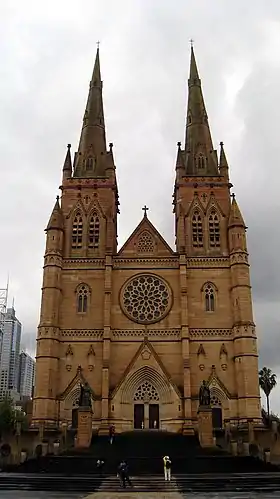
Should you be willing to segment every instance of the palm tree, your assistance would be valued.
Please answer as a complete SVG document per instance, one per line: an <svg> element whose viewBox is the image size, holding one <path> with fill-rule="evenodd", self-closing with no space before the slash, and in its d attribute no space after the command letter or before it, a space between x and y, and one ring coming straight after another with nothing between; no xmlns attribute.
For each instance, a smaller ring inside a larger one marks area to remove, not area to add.
<svg viewBox="0 0 280 499"><path fill-rule="evenodd" d="M276 385L277 384L276 375L277 374L272 373L271 369L266 367L263 367L259 372L259 384L264 393L265 393L267 402L267 412L268 418L270 414L270 410L269 397L272 390Z"/></svg>

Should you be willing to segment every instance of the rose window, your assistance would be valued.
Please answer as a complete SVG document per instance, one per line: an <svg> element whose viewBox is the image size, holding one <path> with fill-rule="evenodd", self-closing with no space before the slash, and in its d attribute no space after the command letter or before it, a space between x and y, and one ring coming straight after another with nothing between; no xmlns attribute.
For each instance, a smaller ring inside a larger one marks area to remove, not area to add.
<svg viewBox="0 0 280 499"><path fill-rule="evenodd" d="M147 275L139 275L130 280L123 288L121 298L121 303L123 310L129 318L137 322L146 324L156 322L162 319L168 312L171 306L171 292L168 285L160 277L149 274Z"/></svg>
<svg viewBox="0 0 280 499"><path fill-rule="evenodd" d="M146 381L139 386L135 393L134 397L134 401L144 401L148 400L159 401L159 396L157 391L153 386L152 384L147 381Z"/></svg>

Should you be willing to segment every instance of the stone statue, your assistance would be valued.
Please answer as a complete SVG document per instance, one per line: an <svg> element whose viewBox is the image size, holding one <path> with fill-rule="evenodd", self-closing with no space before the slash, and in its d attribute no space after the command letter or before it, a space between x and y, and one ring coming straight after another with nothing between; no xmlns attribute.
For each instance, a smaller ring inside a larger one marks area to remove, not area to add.
<svg viewBox="0 0 280 499"><path fill-rule="evenodd" d="M210 406L210 390L208 386L207 385L205 380L203 380L202 384L199 391L199 404L202 406Z"/></svg>
<svg viewBox="0 0 280 499"><path fill-rule="evenodd" d="M84 385L80 384L80 392L79 403L79 407L90 407L91 409L91 390L89 385L86 381Z"/></svg>

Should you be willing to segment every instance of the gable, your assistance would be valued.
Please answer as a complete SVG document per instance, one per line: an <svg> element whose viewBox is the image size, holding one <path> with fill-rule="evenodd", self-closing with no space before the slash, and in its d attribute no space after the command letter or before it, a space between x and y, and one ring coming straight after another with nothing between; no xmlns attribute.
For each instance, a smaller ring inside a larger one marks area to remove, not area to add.
<svg viewBox="0 0 280 499"><path fill-rule="evenodd" d="M80 391L80 384L84 385L87 380L85 378L83 374L83 370L82 370L81 366L78 366L76 374L65 389L59 396L58 398L61 400L65 400L71 392L79 393ZM95 395L91 387L90 385L93 399L96 399Z"/></svg>
<svg viewBox="0 0 280 499"><path fill-rule="evenodd" d="M181 398L180 392L177 386L172 381L170 376L152 345L146 338L142 343L136 353L127 367L120 381L111 394L112 398L119 394L123 402L130 399L133 395L133 392L145 381L150 381L158 391L160 391L162 396L168 400L170 390L172 390L177 397Z"/></svg>
<svg viewBox="0 0 280 499"><path fill-rule="evenodd" d="M154 257L173 256L174 252L147 217L145 215L141 221L133 232L119 251L117 256L128 257Z"/></svg>

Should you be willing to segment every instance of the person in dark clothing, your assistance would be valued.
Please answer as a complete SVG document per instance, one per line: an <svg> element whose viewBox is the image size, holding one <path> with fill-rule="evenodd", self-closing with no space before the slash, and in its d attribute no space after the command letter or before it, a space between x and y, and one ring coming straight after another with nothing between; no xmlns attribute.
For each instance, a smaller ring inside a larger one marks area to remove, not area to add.
<svg viewBox="0 0 280 499"><path fill-rule="evenodd" d="M126 484L127 482L129 486L132 487L132 484L129 476L129 472L127 463L123 460L122 460L119 465L118 468L118 475L121 481L122 487L125 488L126 488Z"/></svg>
<svg viewBox="0 0 280 499"><path fill-rule="evenodd" d="M98 459L96 465L99 472L100 477L104 476L103 475L103 471L104 465L105 463L103 459Z"/></svg>

